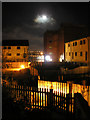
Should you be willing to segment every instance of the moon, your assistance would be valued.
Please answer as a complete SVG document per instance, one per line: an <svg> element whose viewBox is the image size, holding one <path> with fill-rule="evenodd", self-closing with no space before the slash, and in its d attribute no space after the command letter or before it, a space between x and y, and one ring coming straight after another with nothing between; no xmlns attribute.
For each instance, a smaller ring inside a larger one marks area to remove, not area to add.
<svg viewBox="0 0 90 120"><path fill-rule="evenodd" d="M42 15L42 18L43 20L47 20L47 16L46 15Z"/></svg>
<svg viewBox="0 0 90 120"><path fill-rule="evenodd" d="M51 17L44 14L42 15L38 15L34 20L35 23L44 23L42 24L47 23L53 23L51 24L55 23L55 20Z"/></svg>

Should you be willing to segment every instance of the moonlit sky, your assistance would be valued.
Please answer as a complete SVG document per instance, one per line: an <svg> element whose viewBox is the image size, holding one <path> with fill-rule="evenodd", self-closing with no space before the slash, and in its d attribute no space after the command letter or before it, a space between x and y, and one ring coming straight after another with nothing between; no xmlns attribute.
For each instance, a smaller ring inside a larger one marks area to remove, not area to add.
<svg viewBox="0 0 90 120"><path fill-rule="evenodd" d="M88 23L88 3L83 2L79 3L80 2L75 3L73 2L71 3L67 2L69 3L62 2L64 3L58 2L37 2L25 2L11 2L13 3L7 2L9 3L3 3L2 12L2 39L25 39L29 40L31 50L43 50L43 35L46 30L56 30L61 26L59 25L63 22L77 24L83 24L87 25Z"/></svg>

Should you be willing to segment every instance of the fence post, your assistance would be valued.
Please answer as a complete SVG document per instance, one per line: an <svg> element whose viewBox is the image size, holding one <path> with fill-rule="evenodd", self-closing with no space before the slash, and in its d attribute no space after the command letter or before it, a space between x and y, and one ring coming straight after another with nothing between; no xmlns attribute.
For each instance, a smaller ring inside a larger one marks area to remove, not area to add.
<svg viewBox="0 0 90 120"><path fill-rule="evenodd" d="M69 94L66 94L66 111L68 117L69 114Z"/></svg>
<svg viewBox="0 0 90 120"><path fill-rule="evenodd" d="M74 118L76 119L76 96L77 98L76 93L74 93L74 112L73 110L74 114Z"/></svg>
<svg viewBox="0 0 90 120"><path fill-rule="evenodd" d="M50 89L50 92L48 94L48 107L52 112L53 108L53 89Z"/></svg>

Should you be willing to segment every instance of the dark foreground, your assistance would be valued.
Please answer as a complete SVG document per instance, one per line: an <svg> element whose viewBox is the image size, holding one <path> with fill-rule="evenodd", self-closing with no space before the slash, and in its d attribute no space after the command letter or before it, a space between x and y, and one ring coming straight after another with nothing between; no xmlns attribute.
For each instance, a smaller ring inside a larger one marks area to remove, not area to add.
<svg viewBox="0 0 90 120"><path fill-rule="evenodd" d="M46 120L65 120L66 118L66 116L65 115L60 113L58 110L56 111L53 110L52 112L49 110L44 110L34 109L31 111L30 111L26 109L25 108L25 104L24 106L23 102L18 102L20 103L16 102L13 102L13 99L11 99L9 94L8 93L7 89L5 89L7 88L3 89L2 98L2 112L3 112L2 116L2 120L23 120L36 119L43 120L41 119ZM68 115L68 119L70 119L69 117Z"/></svg>

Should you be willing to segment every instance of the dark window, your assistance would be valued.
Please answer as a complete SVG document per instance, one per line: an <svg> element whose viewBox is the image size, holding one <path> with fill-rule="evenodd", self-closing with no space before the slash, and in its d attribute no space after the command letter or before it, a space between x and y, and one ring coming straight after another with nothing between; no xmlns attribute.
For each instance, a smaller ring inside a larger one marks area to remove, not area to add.
<svg viewBox="0 0 90 120"><path fill-rule="evenodd" d="M8 56L11 56L11 53L8 53Z"/></svg>
<svg viewBox="0 0 90 120"><path fill-rule="evenodd" d="M52 43L52 40L49 40L49 43Z"/></svg>
<svg viewBox="0 0 90 120"><path fill-rule="evenodd" d="M87 52L85 52L85 59L87 62Z"/></svg>
<svg viewBox="0 0 90 120"><path fill-rule="evenodd" d="M74 53L72 51L72 59L74 59Z"/></svg>
<svg viewBox="0 0 90 120"><path fill-rule="evenodd" d="M8 49L11 49L11 47L8 47Z"/></svg>
<svg viewBox="0 0 90 120"><path fill-rule="evenodd" d="M80 56L82 56L82 52L80 52Z"/></svg>
<svg viewBox="0 0 90 120"><path fill-rule="evenodd" d="M85 40L83 40L83 44L85 44Z"/></svg>
<svg viewBox="0 0 90 120"><path fill-rule="evenodd" d="M73 42L73 47L75 45Z"/></svg>
<svg viewBox="0 0 90 120"><path fill-rule="evenodd" d="M19 45L17 48L18 49L20 49Z"/></svg>
<svg viewBox="0 0 90 120"><path fill-rule="evenodd" d="M7 49L7 47L2 48L5 49Z"/></svg>
<svg viewBox="0 0 90 120"><path fill-rule="evenodd" d="M20 56L20 53L17 53L17 56Z"/></svg>
<svg viewBox="0 0 90 120"><path fill-rule="evenodd" d="M75 52L75 56L77 56L77 52Z"/></svg>
<svg viewBox="0 0 90 120"><path fill-rule="evenodd" d="M70 57L70 53L69 51L69 55Z"/></svg>
<svg viewBox="0 0 90 120"><path fill-rule="evenodd" d="M70 44L68 44L68 47L70 47Z"/></svg>
<svg viewBox="0 0 90 120"><path fill-rule="evenodd" d="M82 45L82 41L80 41L80 45Z"/></svg>
<svg viewBox="0 0 90 120"><path fill-rule="evenodd" d="M77 46L77 42L75 42L75 46Z"/></svg>

